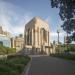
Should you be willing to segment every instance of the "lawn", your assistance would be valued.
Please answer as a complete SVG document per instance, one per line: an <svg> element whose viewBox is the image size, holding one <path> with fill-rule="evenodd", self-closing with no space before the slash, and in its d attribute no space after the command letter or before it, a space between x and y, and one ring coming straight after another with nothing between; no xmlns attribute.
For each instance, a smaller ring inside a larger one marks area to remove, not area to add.
<svg viewBox="0 0 75 75"><path fill-rule="evenodd" d="M6 59L1 59L0 62L0 75L21 75L22 72L27 64L30 60L30 57L26 56L8 56L8 58Z"/></svg>

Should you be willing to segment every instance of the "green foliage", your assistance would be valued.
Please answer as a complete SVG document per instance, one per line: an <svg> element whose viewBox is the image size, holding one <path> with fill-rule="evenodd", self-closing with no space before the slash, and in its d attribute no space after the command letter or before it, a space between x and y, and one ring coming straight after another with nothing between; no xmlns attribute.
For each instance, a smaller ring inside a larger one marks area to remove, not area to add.
<svg viewBox="0 0 75 75"><path fill-rule="evenodd" d="M61 9L60 10L59 14L62 20L64 20L69 19L74 17L75 13L74 9L75 11L75 0L51 0L51 6L54 7Z"/></svg>
<svg viewBox="0 0 75 75"><path fill-rule="evenodd" d="M58 45L56 48L56 53L63 53L66 49L67 51L67 46L63 45Z"/></svg>
<svg viewBox="0 0 75 75"><path fill-rule="evenodd" d="M67 45L58 45L56 48L56 52L58 53L62 53L66 51L69 52L67 51L71 51L75 52L75 44L67 44L69 45L65 44Z"/></svg>
<svg viewBox="0 0 75 75"><path fill-rule="evenodd" d="M51 0L51 4L52 8L57 7L55 8L59 8L60 12L59 10L59 13L61 20L65 21L64 22L62 26L64 31L66 31L66 32L71 34L72 37L71 38L72 40L70 41L75 41L75 0Z"/></svg>
<svg viewBox="0 0 75 75"><path fill-rule="evenodd" d="M0 54L6 54L15 53L16 52L16 48L11 48L0 45Z"/></svg>
<svg viewBox="0 0 75 75"><path fill-rule="evenodd" d="M68 50L71 51L75 51L75 44L72 44L68 45Z"/></svg>
<svg viewBox="0 0 75 75"><path fill-rule="evenodd" d="M58 57L66 59L75 60L75 44L70 44L66 45L58 45L56 48L56 53L51 55L52 56Z"/></svg>
<svg viewBox="0 0 75 75"><path fill-rule="evenodd" d="M6 59L0 60L0 75L21 75L22 72L26 64L29 62L30 58L31 57L25 56L12 56L12 59L9 55L8 59Z"/></svg>
<svg viewBox="0 0 75 75"><path fill-rule="evenodd" d="M1 45L0 46L0 54L5 54L6 50L4 49L6 48Z"/></svg>

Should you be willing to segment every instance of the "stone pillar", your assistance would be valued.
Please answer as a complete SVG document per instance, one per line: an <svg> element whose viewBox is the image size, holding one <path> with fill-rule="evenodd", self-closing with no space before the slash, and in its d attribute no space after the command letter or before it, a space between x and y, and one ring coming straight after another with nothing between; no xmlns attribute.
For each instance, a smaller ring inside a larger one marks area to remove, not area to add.
<svg viewBox="0 0 75 75"><path fill-rule="evenodd" d="M25 31L25 45L27 45L27 35L28 37L27 31Z"/></svg>
<svg viewBox="0 0 75 75"><path fill-rule="evenodd" d="M33 47L34 39L34 32L32 28L32 45Z"/></svg>
<svg viewBox="0 0 75 75"><path fill-rule="evenodd" d="M24 31L24 46L25 48L26 40L26 33Z"/></svg>
<svg viewBox="0 0 75 75"><path fill-rule="evenodd" d="M48 32L48 46L49 44L49 30Z"/></svg>
<svg viewBox="0 0 75 75"><path fill-rule="evenodd" d="M29 37L28 41L29 39L29 46L30 44L30 28L29 30L29 34L28 32Z"/></svg>
<svg viewBox="0 0 75 75"><path fill-rule="evenodd" d="M42 45L42 40L41 29L40 30L40 45Z"/></svg>
<svg viewBox="0 0 75 75"><path fill-rule="evenodd" d="M43 45L43 31L41 31L41 41L42 41L41 45Z"/></svg>
<svg viewBox="0 0 75 75"><path fill-rule="evenodd" d="M35 29L33 29L33 39L34 37L33 41L33 45L35 45Z"/></svg>
<svg viewBox="0 0 75 75"><path fill-rule="evenodd" d="M41 32L41 36L42 44L41 42L42 50L41 49L42 53L42 55L44 50L43 43L43 29Z"/></svg>
<svg viewBox="0 0 75 75"><path fill-rule="evenodd" d="M38 47L39 45L39 29L38 27L38 31L37 33L38 35L37 34L38 40Z"/></svg>
<svg viewBox="0 0 75 75"><path fill-rule="evenodd" d="M35 32L34 37L35 35L35 42L34 40L35 44L35 47L34 54L38 53L36 52L37 42L38 44L37 37L37 28L35 26Z"/></svg>

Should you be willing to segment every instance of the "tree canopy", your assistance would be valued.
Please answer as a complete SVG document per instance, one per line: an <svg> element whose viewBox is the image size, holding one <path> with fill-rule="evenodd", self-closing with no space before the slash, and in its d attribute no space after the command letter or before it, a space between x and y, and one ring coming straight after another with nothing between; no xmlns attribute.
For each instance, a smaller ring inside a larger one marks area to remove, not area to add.
<svg viewBox="0 0 75 75"><path fill-rule="evenodd" d="M51 5L53 9L55 7L60 9L59 13L61 20L65 21L64 22L62 26L64 31L65 31L70 34L73 34L71 35L72 37L71 38L74 42L75 40L75 0L49 0L51 1Z"/></svg>

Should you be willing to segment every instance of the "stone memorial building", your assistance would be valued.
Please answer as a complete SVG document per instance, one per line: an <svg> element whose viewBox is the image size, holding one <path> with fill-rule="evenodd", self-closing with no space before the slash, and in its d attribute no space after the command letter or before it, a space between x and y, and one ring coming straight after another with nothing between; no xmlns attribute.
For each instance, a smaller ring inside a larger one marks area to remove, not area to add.
<svg viewBox="0 0 75 75"><path fill-rule="evenodd" d="M50 36L49 26L48 22L45 21L38 17L35 17L25 25L24 38L24 42L25 52L29 54L50 54L50 40L49 42Z"/></svg>

